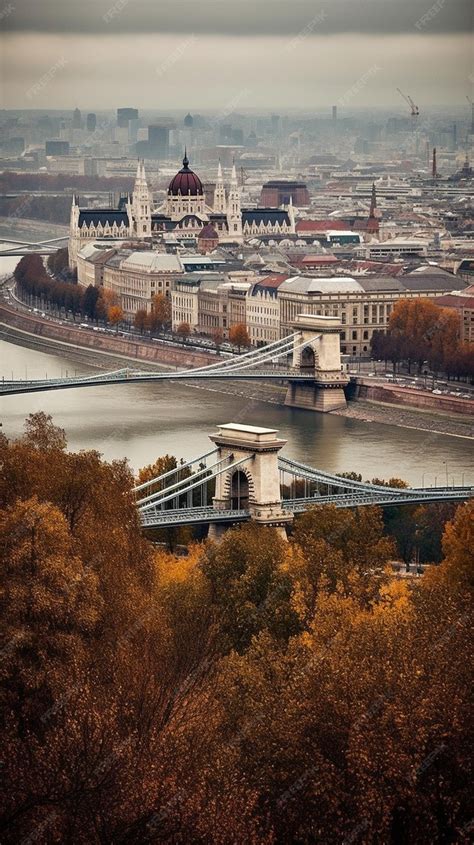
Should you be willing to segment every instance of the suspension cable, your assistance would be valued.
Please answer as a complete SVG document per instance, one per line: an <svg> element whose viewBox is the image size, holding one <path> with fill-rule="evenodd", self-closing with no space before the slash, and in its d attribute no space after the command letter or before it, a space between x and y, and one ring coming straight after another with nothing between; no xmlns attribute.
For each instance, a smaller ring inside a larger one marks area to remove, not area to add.
<svg viewBox="0 0 474 845"><path fill-rule="evenodd" d="M197 463L218 452L218 449L216 448L203 455L198 457L178 466L174 469L167 472L148 481L142 483L133 488L133 492L138 492L144 489L177 473L181 470L188 468Z"/></svg>

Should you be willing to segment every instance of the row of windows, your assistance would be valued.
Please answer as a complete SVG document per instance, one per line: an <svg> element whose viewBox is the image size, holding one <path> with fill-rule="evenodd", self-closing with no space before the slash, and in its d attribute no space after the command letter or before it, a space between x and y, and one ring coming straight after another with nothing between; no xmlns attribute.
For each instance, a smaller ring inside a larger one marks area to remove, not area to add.
<svg viewBox="0 0 474 845"><path fill-rule="evenodd" d="M351 332L347 333L344 331L341 332L341 341L344 341L348 339L345 335L350 334L352 340L358 340L359 336L359 331L355 330ZM369 330L364 330L362 333L362 337L365 341L369 339Z"/></svg>

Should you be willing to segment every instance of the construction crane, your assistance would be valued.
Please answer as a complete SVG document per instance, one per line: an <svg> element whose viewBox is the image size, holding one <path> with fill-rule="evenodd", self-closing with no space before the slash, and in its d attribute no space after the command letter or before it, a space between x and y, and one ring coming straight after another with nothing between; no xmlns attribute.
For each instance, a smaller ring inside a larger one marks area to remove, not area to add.
<svg viewBox="0 0 474 845"><path fill-rule="evenodd" d="M419 111L419 107L417 106L409 95L405 95L398 87L397 90L406 102L407 102L411 109L411 117L418 117L420 113Z"/></svg>
<svg viewBox="0 0 474 845"><path fill-rule="evenodd" d="M239 176L240 186L243 187L245 183L245 182L249 176L248 172L245 170L243 166L241 166L239 170Z"/></svg>

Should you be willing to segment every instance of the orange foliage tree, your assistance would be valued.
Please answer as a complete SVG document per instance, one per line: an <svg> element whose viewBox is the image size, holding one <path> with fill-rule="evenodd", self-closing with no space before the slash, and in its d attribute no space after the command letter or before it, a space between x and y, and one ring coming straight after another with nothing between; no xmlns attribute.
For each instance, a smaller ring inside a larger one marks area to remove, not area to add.
<svg viewBox="0 0 474 845"><path fill-rule="evenodd" d="M248 348L251 344L251 340L245 325L241 323L233 326L229 329L229 342L237 346L240 354L241 347Z"/></svg>
<svg viewBox="0 0 474 845"><path fill-rule="evenodd" d="M316 508L299 519L288 544L274 530L250 524L227 532L220 544L191 544L184 558L155 547L143 537L133 494L134 479L125 461L104 462L97 452L69 453L63 432L44 413L30 416L24 437L12 442L0 434L0 713L2 733L2 777L0 781L0 826L2 842L140 843L149 842L246 843L274 845L281 842L324 843L468 843L472 832L469 683L472 642L474 503L460 506L443 534L444 561L412 583L397 578L385 567L394 549L377 508L346 510ZM168 455L142 471L142 481L177 463Z"/></svg>
<svg viewBox="0 0 474 845"><path fill-rule="evenodd" d="M119 305L112 305L108 310L108 319L110 323L116 327L116 333L118 333L118 329L120 324L124 318L124 313L122 307Z"/></svg>
<svg viewBox="0 0 474 845"><path fill-rule="evenodd" d="M452 309L441 308L426 298L399 300L395 305L390 317L388 336L376 339L376 345L380 346L379 353L393 360L406 361L410 370L412 363L417 364L419 371L426 360L431 369L435 371L447 366L453 359L459 346L459 323L457 315Z"/></svg>

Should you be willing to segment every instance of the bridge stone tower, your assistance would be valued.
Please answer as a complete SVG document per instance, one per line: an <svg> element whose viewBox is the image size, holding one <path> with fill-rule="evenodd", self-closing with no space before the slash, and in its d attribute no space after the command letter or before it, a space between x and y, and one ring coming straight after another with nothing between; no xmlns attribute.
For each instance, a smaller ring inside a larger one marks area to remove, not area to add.
<svg viewBox="0 0 474 845"><path fill-rule="evenodd" d="M233 423L218 425L218 432L209 437L218 446L218 459L231 458L233 463L242 459L248 459L239 466L217 476L215 496L212 503L216 510L249 510L251 520L263 525L274 527L286 538L285 525L292 520L292 515L282 510L278 458L278 453L287 442L277 438L277 430ZM209 538L216 539L223 530L221 524L210 525Z"/></svg>
<svg viewBox="0 0 474 845"><path fill-rule="evenodd" d="M285 404L289 406L325 412L346 407L344 388L349 380L343 371L340 350L340 337L341 325L337 317L317 315L299 314L292 326L297 334L294 346L292 366L295 371L308 376L308 381L289 381Z"/></svg>

